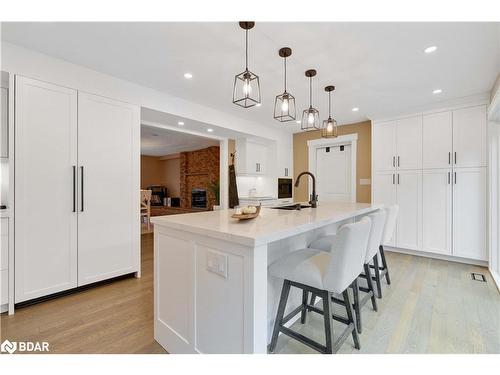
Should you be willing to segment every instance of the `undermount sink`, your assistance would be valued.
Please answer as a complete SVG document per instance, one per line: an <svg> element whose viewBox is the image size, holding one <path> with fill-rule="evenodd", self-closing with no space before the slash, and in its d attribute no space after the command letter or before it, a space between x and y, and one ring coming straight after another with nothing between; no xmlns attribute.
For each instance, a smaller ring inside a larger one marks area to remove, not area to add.
<svg viewBox="0 0 500 375"><path fill-rule="evenodd" d="M310 208L311 206L312 205L295 204L294 205L280 206L274 207L270 207L274 209L291 210L299 210L305 208Z"/></svg>

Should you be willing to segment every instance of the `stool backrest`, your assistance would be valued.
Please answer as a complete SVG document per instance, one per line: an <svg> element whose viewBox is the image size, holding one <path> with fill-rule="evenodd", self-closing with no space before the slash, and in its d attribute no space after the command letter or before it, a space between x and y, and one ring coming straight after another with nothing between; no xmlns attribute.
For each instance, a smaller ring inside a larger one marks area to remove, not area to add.
<svg viewBox="0 0 500 375"><path fill-rule="evenodd" d="M382 244L388 244L391 240L393 236L395 229L398 214L399 210L399 206L398 205L394 205L387 208L386 209L387 212L386 223L384 228L384 232L382 240Z"/></svg>
<svg viewBox="0 0 500 375"><path fill-rule="evenodd" d="M358 222L342 226L337 234L337 239L333 245L330 254L330 260L323 278L323 282L327 290L337 293L343 292L359 275L362 271L364 263L371 224L371 218L365 217Z"/></svg>
<svg viewBox="0 0 500 375"><path fill-rule="evenodd" d="M373 213L367 215L371 220L372 225L371 226L369 238L366 252L365 263L369 263L372 259L377 253L382 242L386 220L387 215L386 210L383 209Z"/></svg>

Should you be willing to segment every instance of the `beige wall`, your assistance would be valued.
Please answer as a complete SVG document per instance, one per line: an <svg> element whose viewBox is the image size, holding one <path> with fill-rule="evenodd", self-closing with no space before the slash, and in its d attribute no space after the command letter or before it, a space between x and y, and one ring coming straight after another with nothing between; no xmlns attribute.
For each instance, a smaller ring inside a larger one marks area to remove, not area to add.
<svg viewBox="0 0 500 375"><path fill-rule="evenodd" d="M159 157L141 155L141 188L144 189L151 185L162 185L167 187L167 193L169 197L180 197L180 157L171 158L163 160Z"/></svg>
<svg viewBox="0 0 500 375"><path fill-rule="evenodd" d="M371 121L366 121L347 125L339 126L339 135L358 133L357 154L357 176L356 187L357 201L369 203L371 200L371 185L359 185L359 179L371 179ZM294 180L300 172L308 170L308 152L307 141L321 138L321 131L312 131L308 132L295 133L293 137L294 176ZM302 182L299 187L294 189L294 196L296 201L307 201L309 196L308 189L308 184Z"/></svg>

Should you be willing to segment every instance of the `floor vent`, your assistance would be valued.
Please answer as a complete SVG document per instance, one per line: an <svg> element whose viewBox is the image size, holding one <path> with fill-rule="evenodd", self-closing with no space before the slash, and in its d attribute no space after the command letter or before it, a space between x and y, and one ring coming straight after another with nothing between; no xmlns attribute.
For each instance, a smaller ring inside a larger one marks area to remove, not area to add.
<svg viewBox="0 0 500 375"><path fill-rule="evenodd" d="M475 273L471 273L472 280L483 282L486 282L486 279L484 275L483 274Z"/></svg>

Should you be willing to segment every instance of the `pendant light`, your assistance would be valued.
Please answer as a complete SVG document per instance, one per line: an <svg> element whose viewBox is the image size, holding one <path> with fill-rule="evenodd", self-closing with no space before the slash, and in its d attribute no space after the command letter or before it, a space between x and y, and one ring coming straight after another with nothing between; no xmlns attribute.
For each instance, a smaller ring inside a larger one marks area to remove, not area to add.
<svg viewBox="0 0 500 375"><path fill-rule="evenodd" d="M284 90L283 94L276 96L274 110L274 119L275 119L281 122L285 122L295 120L296 116L295 98L291 94L287 92L286 61L287 57L291 56L292 51L289 47L284 47L279 50L279 56L283 58L284 62Z"/></svg>
<svg viewBox="0 0 500 375"><path fill-rule="evenodd" d="M320 129L319 111L312 107L312 79L317 73L315 69L310 69L305 72L305 76L309 78L310 82L310 104L309 108L303 111L301 125L301 129L305 131L318 130Z"/></svg>
<svg viewBox="0 0 500 375"><path fill-rule="evenodd" d="M330 85L325 87L325 91L328 92L329 102L329 115L328 119L323 121L322 133L322 137L327 138L333 138L338 136L338 130L337 121L331 117L331 93L335 90L335 86Z"/></svg>
<svg viewBox="0 0 500 375"><path fill-rule="evenodd" d="M248 31L254 27L255 23L256 22L244 21L239 23L240 27L245 30L245 71L235 76L233 92L233 103L246 108L254 106L261 102L260 92L259 77L253 73L248 68Z"/></svg>

